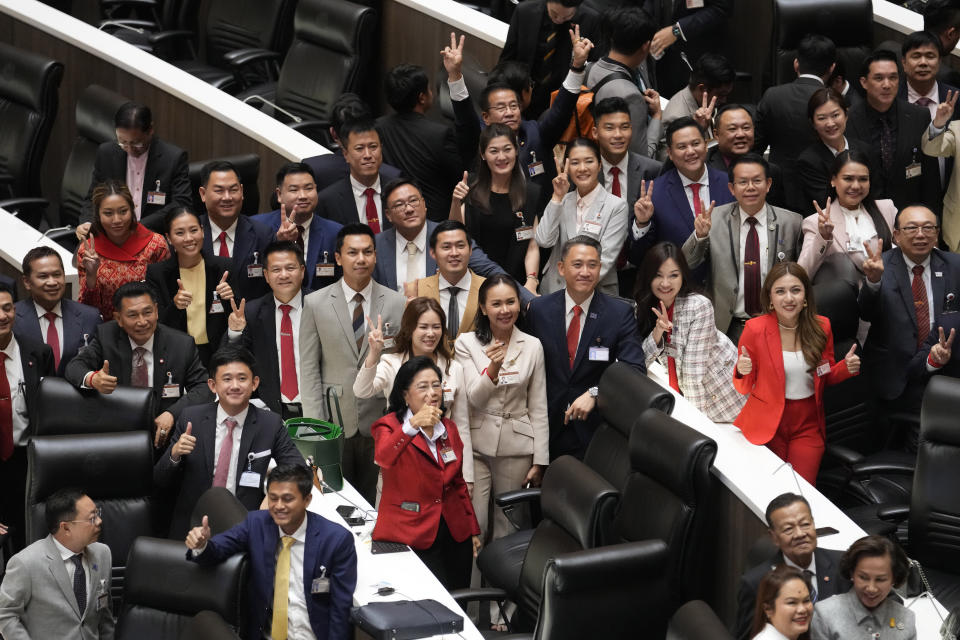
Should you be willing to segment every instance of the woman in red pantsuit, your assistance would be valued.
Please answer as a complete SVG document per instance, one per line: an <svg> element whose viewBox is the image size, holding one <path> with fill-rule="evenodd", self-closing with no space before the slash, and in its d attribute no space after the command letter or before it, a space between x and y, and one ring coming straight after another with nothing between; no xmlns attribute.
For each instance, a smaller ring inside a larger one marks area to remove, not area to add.
<svg viewBox="0 0 960 640"><path fill-rule="evenodd" d="M739 356L734 374L734 384L738 391L750 396L734 422L751 443L768 447L814 486L825 444L825 424L822 394L826 385L838 383L858 373L861 365L854 344L841 362L835 362L833 340L829 319L817 315L810 282L804 269L794 262L778 262L771 269L764 282L760 301L769 313L750 319L746 324L739 343Z"/></svg>
<svg viewBox="0 0 960 640"><path fill-rule="evenodd" d="M441 371L428 356L416 356L404 363L398 370L389 399L389 411L370 429L375 443L375 460L382 470L383 488L372 538L409 544L447 590L469 587L472 551L474 556L480 547L480 531L462 473L463 445L454 422L443 417Z"/></svg>

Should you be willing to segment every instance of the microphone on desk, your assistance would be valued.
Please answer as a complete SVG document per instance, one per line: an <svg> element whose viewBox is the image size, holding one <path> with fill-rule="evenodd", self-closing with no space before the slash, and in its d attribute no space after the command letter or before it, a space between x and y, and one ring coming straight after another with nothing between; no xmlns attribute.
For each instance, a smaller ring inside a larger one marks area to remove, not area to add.
<svg viewBox="0 0 960 640"><path fill-rule="evenodd" d="M778 466L773 473L774 476L777 473L785 466L790 469L792 474L800 496L805 497L802 491L801 486L797 477L797 474L793 468L791 463L785 461L780 465Z"/></svg>
<svg viewBox="0 0 960 640"><path fill-rule="evenodd" d="M70 224L59 227L50 228L41 235L45 238L49 236L49 234L58 232L63 231L73 231L75 228Z"/></svg>
<svg viewBox="0 0 960 640"><path fill-rule="evenodd" d="M325 491L331 492L337 495L347 502L363 514L364 522L377 519L376 517L370 515L371 512L357 504L340 491L334 488L321 478L318 478L321 486ZM316 467L313 456L308 456L307 461L311 468Z"/></svg>
<svg viewBox="0 0 960 640"><path fill-rule="evenodd" d="M103 22L98 28L98 30L103 30L105 27L112 26L118 27L132 31L139 34L143 34L145 29L133 27L122 23L122 21L117 21L109 20Z"/></svg>
<svg viewBox="0 0 960 640"><path fill-rule="evenodd" d="M249 104L251 100L258 100L283 114L292 119L294 123L301 123L304 119L282 108L273 102L259 95L250 95L243 99L243 102Z"/></svg>

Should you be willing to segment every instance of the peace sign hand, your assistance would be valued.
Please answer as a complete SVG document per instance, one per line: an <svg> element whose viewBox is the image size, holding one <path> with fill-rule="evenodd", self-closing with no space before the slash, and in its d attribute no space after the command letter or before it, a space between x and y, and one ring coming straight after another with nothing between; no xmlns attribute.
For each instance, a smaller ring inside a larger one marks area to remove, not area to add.
<svg viewBox="0 0 960 640"><path fill-rule="evenodd" d="M933 125L938 128L943 128L950 122L959 97L960 97L960 91L948 90L946 98L944 102L938 104L936 112L933 121Z"/></svg>
<svg viewBox="0 0 960 640"><path fill-rule="evenodd" d="M704 91L702 101L702 106L695 111L693 118L705 129L710 128L715 107L716 107L717 97L715 96L711 96L708 103L708 93Z"/></svg>
<svg viewBox="0 0 960 640"><path fill-rule="evenodd" d="M581 37L579 25L575 24L569 32L573 48L572 61L572 66L576 68L580 68L584 66L587 60L588 56L594 45L589 39Z"/></svg>
<svg viewBox="0 0 960 640"><path fill-rule="evenodd" d="M941 366L945 365L950 360L952 353L952 344L955 337L956 330L951 328L948 338L945 338L943 327L938 327L939 337L938 343L933 346L930 351L930 357L936 365Z"/></svg>
<svg viewBox="0 0 960 640"><path fill-rule="evenodd" d="M246 325L245 314L245 298L240 301L239 308L234 297L231 297L230 301L232 309L231 313L228 317L228 329L232 331L241 332L245 329Z"/></svg>
<svg viewBox="0 0 960 640"><path fill-rule="evenodd" d="M875 284L880 282L884 269L882 258L882 253L880 247L874 250L872 241L864 241L863 245L866 251L867 257L862 264L862 269L866 276L867 280L871 283Z"/></svg>
<svg viewBox="0 0 960 640"><path fill-rule="evenodd" d="M657 321L652 332L652 338L656 344L660 343L664 334L672 331L673 325L669 318L669 314L662 299L659 303L659 310L656 308L651 308L652 312L657 316Z"/></svg>
<svg viewBox="0 0 960 640"><path fill-rule="evenodd" d="M817 201L813 201L814 206L818 216L818 228L820 236L827 242L831 242L834 225L831 220L829 211L831 206L831 198L827 197L824 209L820 207Z"/></svg>
<svg viewBox="0 0 960 640"><path fill-rule="evenodd" d="M844 359L848 371L853 375L859 374L861 364L860 357L855 352L858 345L854 342Z"/></svg>
<svg viewBox="0 0 960 640"><path fill-rule="evenodd" d="M366 318L367 326L371 328L368 333L368 342L370 346L370 354L374 357L378 359L384 348L384 338L382 328L382 316L378 315L378 321L375 327L368 315Z"/></svg>
<svg viewBox="0 0 960 640"><path fill-rule="evenodd" d="M280 207L281 223L276 235L277 241L284 241L295 242L299 236L299 232L295 223L287 214L285 205L281 203Z"/></svg>
<svg viewBox="0 0 960 640"><path fill-rule="evenodd" d="M559 204L569 191L570 187L568 174L569 162L568 158L562 161L558 158L556 159L557 167L557 176L552 180L553 192L552 201Z"/></svg>
<svg viewBox="0 0 960 640"><path fill-rule="evenodd" d="M95 248L95 240L93 236L89 236L84 244L84 254L82 260L82 267L85 273L88 286L96 286L96 279L97 273L100 263L100 258Z"/></svg>
<svg viewBox="0 0 960 640"><path fill-rule="evenodd" d="M636 222L638 227L642 228L648 225L654 213L654 207L652 201L652 193L655 181L651 180L649 182L641 180L639 196L634 205L634 213Z"/></svg>
<svg viewBox="0 0 960 640"><path fill-rule="evenodd" d="M695 232L697 239L702 240L706 239L709 235L712 224L712 215L715 205L715 201L711 201L709 207L694 219Z"/></svg>
<svg viewBox="0 0 960 640"><path fill-rule="evenodd" d="M448 74L448 82L454 82L459 81L462 77L463 47L464 49L465 36L461 35L458 43L455 32L450 32L450 45L441 50L441 54L443 59L443 65Z"/></svg>

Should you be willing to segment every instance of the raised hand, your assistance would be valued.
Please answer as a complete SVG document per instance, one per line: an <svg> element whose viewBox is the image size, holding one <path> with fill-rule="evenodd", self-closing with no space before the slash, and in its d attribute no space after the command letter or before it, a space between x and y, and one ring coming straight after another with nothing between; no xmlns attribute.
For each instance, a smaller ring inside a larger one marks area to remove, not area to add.
<svg viewBox="0 0 960 640"><path fill-rule="evenodd" d="M171 458L175 461L179 461L181 457L189 454L194 450L196 443L196 437L192 435L192 423L188 422L185 430L174 444L171 451Z"/></svg>
<svg viewBox="0 0 960 640"><path fill-rule="evenodd" d="M281 203L280 208L281 220L281 224L276 234L277 241L286 241L295 242L299 236L299 232L296 225L292 219L292 217L288 217L286 210L285 205Z"/></svg>
<svg viewBox="0 0 960 640"><path fill-rule="evenodd" d="M667 25L656 32L651 42L649 52L655 59L659 59L670 46L676 42L677 38L673 33L673 25Z"/></svg>
<svg viewBox="0 0 960 640"><path fill-rule="evenodd" d="M84 244L84 253L81 265L85 273L88 286L96 286L97 273L100 262L100 258L95 248L95 240L92 236L87 238Z"/></svg>
<svg viewBox="0 0 960 640"><path fill-rule="evenodd" d="M868 281L875 284L880 282L884 269L882 258L882 252L879 246L874 250L872 241L868 240L862 243L866 251L867 257L862 264L862 269L865 274Z"/></svg>
<svg viewBox="0 0 960 640"><path fill-rule="evenodd" d="M101 369L95 372L91 377L90 382L90 386L102 394L110 394L116 389L118 380L116 376L111 376L109 369L109 362L104 359Z"/></svg>
<svg viewBox="0 0 960 640"><path fill-rule="evenodd" d="M425 404L415 415L411 417L410 422L412 426L427 429L432 429L440 420L442 416L442 412L438 406Z"/></svg>
<svg viewBox="0 0 960 640"><path fill-rule="evenodd" d="M741 352L736 365L737 371L742 377L750 374L752 370L752 362L745 347L741 347Z"/></svg>
<svg viewBox="0 0 960 640"><path fill-rule="evenodd" d="M92 223L88 222L77 225L75 230L75 234L78 240L82 242L89 236L90 230Z"/></svg>
<svg viewBox="0 0 960 640"><path fill-rule="evenodd" d="M702 240L708 237L712 224L712 215L715 205L715 201L711 201L709 207L698 216L694 219L694 224L696 236L698 239Z"/></svg>
<svg viewBox="0 0 960 640"><path fill-rule="evenodd" d="M952 345L956 331L953 327L950 331L949 337L945 338L943 327L938 327L939 335L938 343L933 346L930 351L930 357L937 366L945 365L950 360L952 353Z"/></svg>
<svg viewBox="0 0 960 640"><path fill-rule="evenodd" d="M175 422L173 414L168 411L163 411L154 419L155 427L155 437L154 446L158 449L165 447L168 439L172 433Z"/></svg>
<svg viewBox="0 0 960 640"><path fill-rule="evenodd" d="M499 373L505 358L506 350L506 345L502 342L498 340L494 340L485 350L485 354L491 360L487 370L488 377L496 383L498 379Z"/></svg>
<svg viewBox="0 0 960 640"><path fill-rule="evenodd" d="M188 308L192 301L193 297L192 293L185 290L181 279L177 279L178 289L174 296L173 301L177 309L184 310Z"/></svg>
<svg viewBox="0 0 960 640"><path fill-rule="evenodd" d="M201 526L195 527L189 531L185 540L186 546L192 550L198 550L204 548L211 536L211 531L209 525L208 516L204 515L202 518Z"/></svg>
<svg viewBox="0 0 960 640"><path fill-rule="evenodd" d="M662 339L664 334L672 331L673 325L669 318L669 314L663 301L659 301L659 310L656 308L650 308L657 317L657 321L652 332L652 338L658 345Z"/></svg>
<svg viewBox="0 0 960 640"><path fill-rule="evenodd" d="M462 180L455 186L453 193L453 198L461 203L464 202L468 195L470 190L468 183L468 172L464 171Z"/></svg>
<svg viewBox="0 0 960 640"><path fill-rule="evenodd" d="M227 282L230 273L226 270L215 288L217 294L221 300L231 300L234 296L231 286Z"/></svg>
<svg viewBox="0 0 960 640"><path fill-rule="evenodd" d="M234 297L231 297L230 301L232 310L228 317L228 329L232 331L242 332L246 328L245 311L245 298L241 299L239 306L239 308Z"/></svg>
<svg viewBox="0 0 960 640"><path fill-rule="evenodd" d="M660 98L660 94L654 89L647 89L642 94L644 99L647 104L650 117L656 119L660 119L662 115L662 110Z"/></svg>
<svg viewBox="0 0 960 640"><path fill-rule="evenodd" d="M704 129L709 129L711 125L713 115L717 100L716 96L712 96L708 102L708 95L706 91L703 94L702 103L701 107L696 110L693 117Z"/></svg>
<svg viewBox="0 0 960 640"><path fill-rule="evenodd" d="M832 237L834 225L831 220L829 211L831 206L831 198L828 197L823 210L814 199L813 203L818 216L818 228L820 236L827 242L832 241Z"/></svg>
<svg viewBox="0 0 960 640"><path fill-rule="evenodd" d="M960 96L960 91L948 90L946 98L944 102L938 104L936 112L933 121L933 125L938 128L942 128L949 124L955 109L957 101Z"/></svg>
<svg viewBox="0 0 960 640"><path fill-rule="evenodd" d="M450 45L441 50L441 54L443 61L443 65L448 74L448 81L453 82L460 80L462 77L462 65L465 36L461 35L458 43L455 32L450 32Z"/></svg>
<svg viewBox="0 0 960 640"><path fill-rule="evenodd" d="M366 319L367 326L370 327L367 338L370 346L369 353L377 361L384 348L384 337L382 329L382 315L377 315L379 316L375 327L368 315Z"/></svg>
<svg viewBox="0 0 960 640"><path fill-rule="evenodd" d="M645 227L650 221L654 213L654 207L652 201L652 193L654 185L653 179L648 182L642 180L640 186L640 191L639 196L634 205L634 213L637 226L641 228Z"/></svg>
<svg viewBox="0 0 960 640"><path fill-rule="evenodd" d="M580 32L579 25L575 24L569 32L573 48L572 62L571 65L576 68L580 68L584 66L594 45L589 39L581 37Z"/></svg>
<svg viewBox="0 0 960 640"><path fill-rule="evenodd" d="M568 174L569 161L568 159L561 161L558 157L556 160L557 176L552 180L553 192L552 200L556 203L560 203L569 191L570 186Z"/></svg>

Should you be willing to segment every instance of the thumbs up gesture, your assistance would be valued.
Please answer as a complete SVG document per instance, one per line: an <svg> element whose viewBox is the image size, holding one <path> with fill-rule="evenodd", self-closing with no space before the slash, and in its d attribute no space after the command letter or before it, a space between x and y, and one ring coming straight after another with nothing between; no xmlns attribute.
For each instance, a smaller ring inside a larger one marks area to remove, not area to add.
<svg viewBox="0 0 960 640"><path fill-rule="evenodd" d="M742 376L749 375L752 371L752 362L745 347L741 347L741 352L736 364L737 372Z"/></svg>
<svg viewBox="0 0 960 640"><path fill-rule="evenodd" d="M854 342L844 359L845 363L849 372L854 375L858 374L860 370L860 357L855 352L858 345Z"/></svg>
<svg viewBox="0 0 960 640"><path fill-rule="evenodd" d="M221 300L231 300L234 296L231 286L227 281L229 277L229 271L224 271L223 275L215 288L215 290Z"/></svg>
<svg viewBox="0 0 960 640"><path fill-rule="evenodd" d="M196 437L192 435L192 423L188 422L185 430L180 436L173 446L171 452L171 459L175 462L179 462L181 457L189 454L194 450L196 443Z"/></svg>
<svg viewBox="0 0 960 640"><path fill-rule="evenodd" d="M464 171L462 180L455 186L453 193L453 198L461 203L465 200L469 193L470 189L468 183L468 172Z"/></svg>
<svg viewBox="0 0 960 640"><path fill-rule="evenodd" d="M203 550L211 536L211 529L210 531L208 516L204 515L202 518L201 526L195 527L188 532L185 542L186 546L192 550Z"/></svg>
<svg viewBox="0 0 960 640"><path fill-rule="evenodd" d="M109 362L104 360L102 368L94 373L90 381L90 386L102 394L110 394L116 389L118 378L109 374Z"/></svg>
<svg viewBox="0 0 960 640"><path fill-rule="evenodd" d="M188 308L192 301L193 297L192 293L185 290L181 279L177 279L178 290L174 296L173 301L177 309L184 310Z"/></svg>

